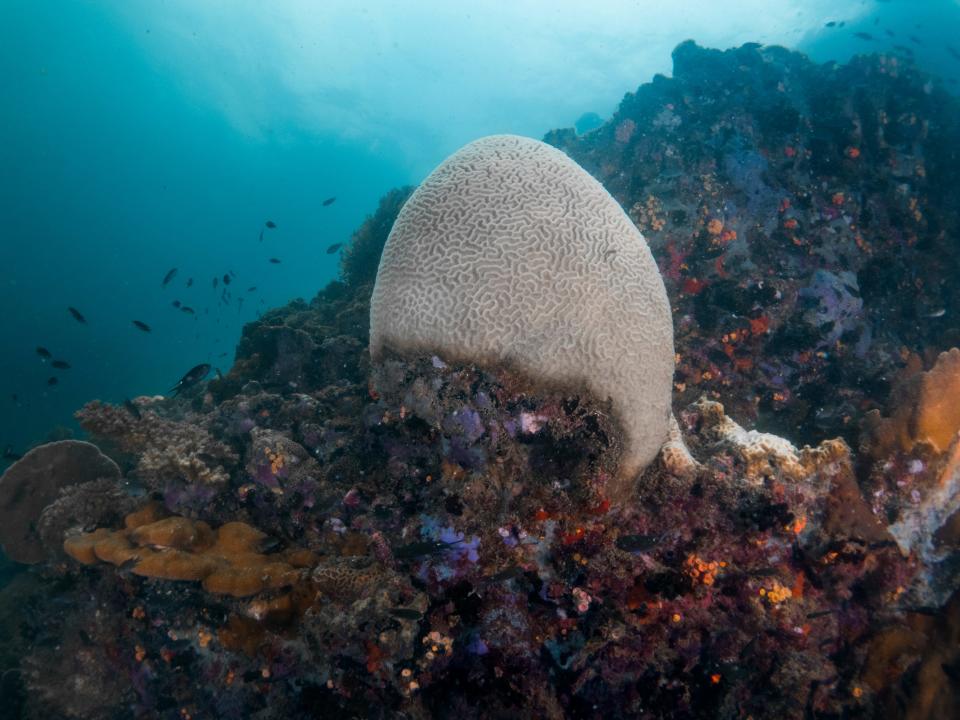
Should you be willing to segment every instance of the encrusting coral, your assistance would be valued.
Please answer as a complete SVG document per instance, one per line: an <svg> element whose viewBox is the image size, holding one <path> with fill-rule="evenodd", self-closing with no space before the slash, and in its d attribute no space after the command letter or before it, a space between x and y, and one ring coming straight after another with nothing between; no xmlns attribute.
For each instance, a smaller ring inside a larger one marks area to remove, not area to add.
<svg viewBox="0 0 960 720"><path fill-rule="evenodd" d="M200 581L207 592L241 598L255 595L265 590L277 590L293 586L304 578L301 569L315 564L316 560L312 553L292 548L276 554L260 553L260 544L267 538L264 533L244 523L230 522L213 531L204 521L195 522L183 517L170 517L141 524L142 517L127 515L126 529L113 531L102 528L90 533L68 537L64 542L64 551L76 561L89 565L100 561L119 566L133 562L131 573L150 578L185 581Z"/></svg>
<svg viewBox="0 0 960 720"><path fill-rule="evenodd" d="M33 449L8 468L0 478L0 543L9 557L21 563L37 563L45 560L46 554L36 527L45 508L56 501L61 490L69 485L89 483L102 479L117 481L121 475L119 467L93 444L74 440L65 440L42 445Z"/></svg>
<svg viewBox="0 0 960 720"><path fill-rule="evenodd" d="M617 482L611 485L610 497L620 503L629 497L636 474L651 462L667 438L671 411L670 398L674 361L671 311L659 270L641 234L607 191L565 154L539 141L504 134L475 140L445 160L404 203L384 248L371 303L370 352L375 363L391 351L408 357L436 353L448 361L512 366L535 383L552 384L594 394L601 402L609 399L625 435Z"/></svg>

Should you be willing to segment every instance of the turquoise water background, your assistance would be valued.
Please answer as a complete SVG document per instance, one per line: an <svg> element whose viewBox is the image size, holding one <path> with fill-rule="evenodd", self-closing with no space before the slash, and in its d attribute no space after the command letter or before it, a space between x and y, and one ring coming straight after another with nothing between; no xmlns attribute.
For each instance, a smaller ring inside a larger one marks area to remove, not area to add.
<svg viewBox="0 0 960 720"><path fill-rule="evenodd" d="M586 111L608 118L623 96L658 73L670 74L670 50L686 38L721 49L751 41L800 49L819 61L844 61L853 54L910 46L919 65L958 88L960 38L960 4L954 0L875 0L699 2L612 2L366 2L210 0L0 1L0 402L0 445L21 452L59 426L73 428L71 413L86 401L167 392L185 371L201 361L228 370L242 326L263 310L297 297L309 298L337 274L338 255L326 254L329 244L346 242L383 193L395 186L417 182L456 147L485 134L508 132L539 137L552 128L571 126ZM211 281L233 271L231 304L222 305ZM39 345L73 366L56 372L34 352ZM68 305L82 310L89 324L80 326L67 312ZM197 309L192 318L170 305L174 299ZM173 266L179 273L165 290L160 281ZM134 318L152 326L149 335L131 325ZM257 240L266 219L278 225Z"/></svg>

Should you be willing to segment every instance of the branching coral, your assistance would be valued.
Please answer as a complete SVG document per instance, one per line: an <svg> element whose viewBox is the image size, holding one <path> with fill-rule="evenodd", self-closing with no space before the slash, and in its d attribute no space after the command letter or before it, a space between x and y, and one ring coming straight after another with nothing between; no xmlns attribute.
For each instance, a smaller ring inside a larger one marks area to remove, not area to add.
<svg viewBox="0 0 960 720"><path fill-rule="evenodd" d="M215 439L204 425L192 422L175 421L161 417L156 411L144 408L137 417L122 407L95 401L84 406L76 415L81 425L92 435L115 443L119 450L137 455L136 475L152 489L161 489L171 481L218 486L226 483L230 476L230 468L237 463L237 456L227 445Z"/></svg>

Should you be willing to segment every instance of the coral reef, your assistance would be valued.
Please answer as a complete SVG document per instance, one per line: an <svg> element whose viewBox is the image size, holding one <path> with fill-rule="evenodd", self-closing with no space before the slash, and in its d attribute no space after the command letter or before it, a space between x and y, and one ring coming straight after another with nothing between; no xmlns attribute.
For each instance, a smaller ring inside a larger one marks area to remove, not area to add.
<svg viewBox="0 0 960 720"><path fill-rule="evenodd" d="M603 187L562 153L539 141L501 134L476 140L450 156L418 187L399 214L385 246L371 301L370 353L375 362L391 351L406 356L435 352L456 362L473 362L492 367L506 364L538 382L565 386L575 394L592 393L601 400L608 400L624 432L623 450L610 496L620 503L629 497L635 475L654 459L668 435L673 354L672 316L660 273L640 233Z"/></svg>
<svg viewBox="0 0 960 720"><path fill-rule="evenodd" d="M30 553L58 552L0 587L3 708L26 718L147 718L486 717L952 718L958 716L960 540L955 382L958 332L953 308L957 257L946 240L957 235L957 207L946 190L957 185L957 102L900 59L878 56L822 67L781 49L749 46L722 53L684 44L675 53L676 72L628 94L612 122L583 134L557 130L547 138L596 174L649 239L677 319L674 421L663 427L664 449L637 479L629 502L611 502L625 440L610 399L533 381L516 367L478 365L439 350L368 360L370 299L378 254L409 190L388 195L345 253L343 276L313 298L270 311L246 327L231 371L175 398L137 398L134 409L92 402L80 420L124 474L42 474L37 497L0 480L9 513L28 516Z"/></svg>
<svg viewBox="0 0 960 720"><path fill-rule="evenodd" d="M857 56L844 65L817 65L799 53L751 44L721 52L686 42L675 48L672 77L659 76L626 96L607 125L584 135L557 129L545 138L595 175L637 222L661 268L674 311L677 358L674 405L679 410L705 393L724 402L739 419L807 444L838 435L855 447L862 413L881 406L904 359L901 349L942 351L960 343L958 256L951 241L960 233L960 209L949 193L960 180L955 155L960 128L957 100L937 81L919 72L904 54Z"/></svg>

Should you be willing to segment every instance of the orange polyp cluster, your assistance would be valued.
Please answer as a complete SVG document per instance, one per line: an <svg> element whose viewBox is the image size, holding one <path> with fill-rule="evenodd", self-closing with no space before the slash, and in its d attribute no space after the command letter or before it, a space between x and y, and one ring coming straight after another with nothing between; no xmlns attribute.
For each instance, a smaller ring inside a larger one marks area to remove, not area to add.
<svg viewBox="0 0 960 720"><path fill-rule="evenodd" d="M720 219L714 218L707 223L707 229L710 235L719 236L723 229L723 223Z"/></svg>
<svg viewBox="0 0 960 720"><path fill-rule="evenodd" d="M700 582L707 586L712 586L714 583L720 570L726 567L727 563L723 561L713 561L707 562L695 554L691 554L685 559L684 566L686 572L694 582Z"/></svg>
<svg viewBox="0 0 960 720"><path fill-rule="evenodd" d="M275 451L268 447L264 447L264 452L271 464L271 473L275 475L283 469L285 465L285 459L279 449Z"/></svg>
<svg viewBox="0 0 960 720"><path fill-rule="evenodd" d="M777 580L774 579L770 587L761 587L757 593L772 605L778 605L783 602L792 597L793 593L791 589L785 586Z"/></svg>

